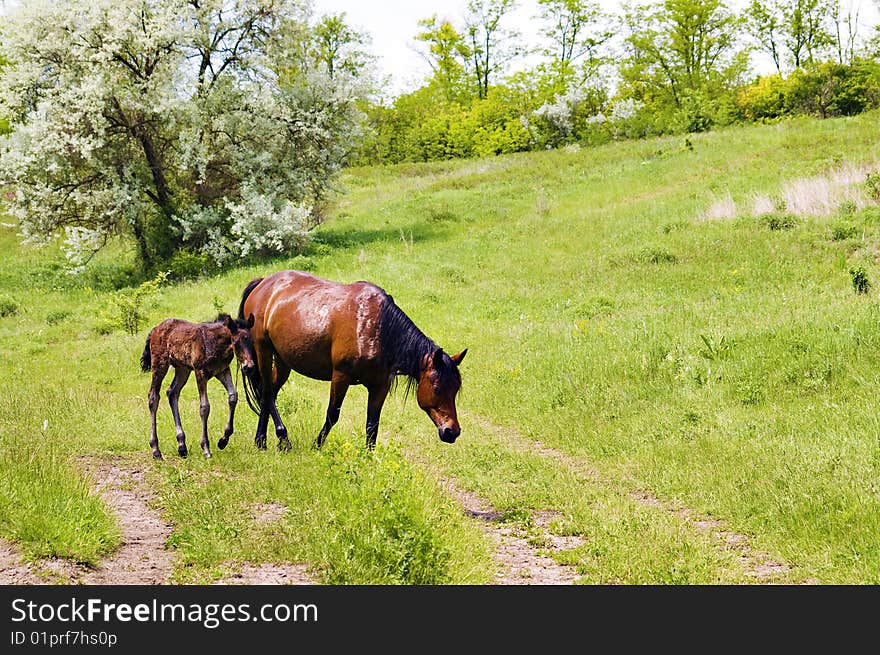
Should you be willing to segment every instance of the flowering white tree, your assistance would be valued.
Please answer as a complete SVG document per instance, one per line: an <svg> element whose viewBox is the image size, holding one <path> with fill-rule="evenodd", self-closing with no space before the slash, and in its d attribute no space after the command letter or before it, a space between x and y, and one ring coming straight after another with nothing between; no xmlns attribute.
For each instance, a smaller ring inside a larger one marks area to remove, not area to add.
<svg viewBox="0 0 880 655"><path fill-rule="evenodd" d="M294 55L303 49L290 38L308 38L308 5L299 0L58 0L26 2L3 26L1 56L8 60L0 87L0 113L11 118L12 133L0 141L0 181L14 188L15 198L8 204L27 239L47 239L66 229L72 263L80 265L113 234L131 234L148 269L180 247L204 251L217 262L257 251L285 251L300 242L358 130L354 78L330 78L308 58Z"/></svg>

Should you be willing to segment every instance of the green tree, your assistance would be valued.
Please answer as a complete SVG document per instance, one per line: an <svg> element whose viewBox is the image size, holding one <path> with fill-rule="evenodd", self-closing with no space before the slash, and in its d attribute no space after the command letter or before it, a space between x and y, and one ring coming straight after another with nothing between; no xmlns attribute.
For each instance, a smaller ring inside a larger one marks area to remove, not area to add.
<svg viewBox="0 0 880 655"><path fill-rule="evenodd" d="M414 38L428 45L428 52L425 56L432 70L433 78L442 90L446 99L451 102L463 100L469 96L468 87L468 67L472 53L464 38L448 20L440 20L434 16L420 20L418 24L422 30Z"/></svg>
<svg viewBox="0 0 880 655"><path fill-rule="evenodd" d="M353 77L360 76L365 66L369 64L372 58L365 50L370 41L369 37L366 33L356 30L345 22L345 13L324 15L314 28L312 51L314 59L322 66L330 79L335 79L341 70Z"/></svg>
<svg viewBox="0 0 880 655"><path fill-rule="evenodd" d="M588 65L594 69L604 58L599 53L599 49L612 38L613 32L608 26L608 17L595 2L587 0L539 0L541 11L540 17L544 20L546 26L542 33L552 44L543 51L552 58L555 65L562 70L568 68L579 59L586 57Z"/></svg>
<svg viewBox="0 0 880 655"><path fill-rule="evenodd" d="M778 3L774 0L752 0L751 4L745 9L745 25L748 32L755 40L763 51L770 55L778 72L782 72L781 61L783 33L782 18Z"/></svg>
<svg viewBox="0 0 880 655"><path fill-rule="evenodd" d="M779 5L785 37L784 42L794 68L799 70L804 64L816 62L823 52L832 42L832 37L828 29L828 21L831 14L831 5L837 0L782 0Z"/></svg>
<svg viewBox="0 0 880 655"><path fill-rule="evenodd" d="M502 21L516 6L516 0L471 0L468 5L468 13L465 19L465 30L468 38L478 98L483 99L487 97L491 79L505 68L508 63L523 53L518 32L502 28Z"/></svg>
<svg viewBox="0 0 880 655"><path fill-rule="evenodd" d="M0 90L0 103L12 121L13 133L0 142L0 180L17 191L8 207L29 239L47 239L64 229L73 262L83 262L113 234L131 235L147 270L154 269L180 247L200 251L219 262L257 252L281 252L301 243L325 191L356 133L358 116L351 90L315 70L290 86L279 85L277 47L284 23L304 23L308 16L301 3L286 0L229 3L223 0L68 0L22 6L10 17L1 54L9 59Z"/></svg>
<svg viewBox="0 0 880 655"><path fill-rule="evenodd" d="M736 32L739 22L724 6L720 0L667 0L655 7L640 6L630 10L624 18L630 29L626 41L628 51L621 70L624 81L650 95L660 94L668 97L676 106L680 106L685 92L701 88L712 82L729 82L741 69L741 63L735 59Z"/></svg>

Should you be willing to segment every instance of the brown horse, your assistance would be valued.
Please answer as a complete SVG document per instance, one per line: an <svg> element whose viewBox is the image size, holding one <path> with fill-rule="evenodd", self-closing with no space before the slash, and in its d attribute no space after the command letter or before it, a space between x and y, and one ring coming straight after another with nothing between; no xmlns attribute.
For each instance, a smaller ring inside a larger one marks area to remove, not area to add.
<svg viewBox="0 0 880 655"><path fill-rule="evenodd" d="M246 376L255 366L255 356L250 332L253 322L238 321L226 314L220 314L215 321L197 324L177 319L166 319L149 332L141 359L141 370L153 372L148 402L151 415L151 445L155 459L162 459L158 443L156 416L159 403L159 390L170 366L175 368L175 376L167 392L177 432L178 452L181 457L187 457L187 449L178 409L179 396L191 373L195 372L200 398L200 414L202 421L201 447L206 458L211 456L207 432L207 424L210 408L207 392L207 381L215 376L228 391L229 414L224 434L217 444L220 449L224 449L232 432L237 393L229 367L234 355Z"/></svg>
<svg viewBox="0 0 880 655"><path fill-rule="evenodd" d="M258 448L265 449L269 415L273 418L279 449L290 449L287 431L276 409L276 396L292 370L310 378L330 381L330 397L324 424L314 444L319 448L337 419L349 385L362 384L368 389L366 440L368 449L375 445L381 410L397 374L408 377L407 391L415 385L417 401L436 426L441 440L451 443L461 434L454 399L461 386L459 366L467 351L450 356L420 331L384 290L368 282L338 284L303 272L288 270L252 280L244 289L239 310L239 321L247 316L254 321L252 332L256 353L256 368L243 378L248 402L259 417L255 440Z"/></svg>

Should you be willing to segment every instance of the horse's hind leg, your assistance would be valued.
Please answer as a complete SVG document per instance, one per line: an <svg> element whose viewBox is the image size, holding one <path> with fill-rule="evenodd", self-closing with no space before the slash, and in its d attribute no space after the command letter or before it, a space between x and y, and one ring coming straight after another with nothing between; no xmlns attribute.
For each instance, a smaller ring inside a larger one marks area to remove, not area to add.
<svg viewBox="0 0 880 655"><path fill-rule="evenodd" d="M197 369L195 373L200 399L200 417L202 421L202 435L200 443L205 457L211 457L208 435L208 419L210 411L210 407L207 390L207 385L208 375L202 371Z"/></svg>
<svg viewBox="0 0 880 655"><path fill-rule="evenodd" d="M282 422L280 415L277 409L277 396L281 388L289 377L290 369L276 359L275 363L273 379L273 399L270 409L270 413L273 420L278 441L278 449L284 451L289 451L291 447L286 426Z"/></svg>
<svg viewBox="0 0 880 655"><path fill-rule="evenodd" d="M237 391L232 378L229 368L227 368L217 377L227 390L229 411L227 424L225 428L223 437L217 443L218 448L222 450L227 446L230 437L234 430L234 414L237 402Z"/></svg>
<svg viewBox="0 0 880 655"><path fill-rule="evenodd" d="M171 408L176 430L178 445L178 452L181 457L187 457L187 450L185 440L185 434L181 423L178 404L180 392L187 381L191 372L190 368L182 367L175 367L175 376L167 392L168 397Z"/></svg>
<svg viewBox="0 0 880 655"><path fill-rule="evenodd" d="M320 448L328 434L339 418L340 410L350 384L350 380L347 375L338 371L334 371L331 379L330 392L330 397L327 410L325 422L315 441L315 447Z"/></svg>
<svg viewBox="0 0 880 655"><path fill-rule="evenodd" d="M162 459L162 455L159 448L157 430L157 412L160 398L159 393L162 383L167 373L168 367L168 363L162 364L157 362L153 367L151 385L148 398L148 404L151 416L151 434L150 445L155 459Z"/></svg>
<svg viewBox="0 0 880 655"><path fill-rule="evenodd" d="M382 385L368 388L368 399L366 429L366 445L368 449L373 449L377 439L379 422L382 408L389 392L391 384L390 381Z"/></svg>

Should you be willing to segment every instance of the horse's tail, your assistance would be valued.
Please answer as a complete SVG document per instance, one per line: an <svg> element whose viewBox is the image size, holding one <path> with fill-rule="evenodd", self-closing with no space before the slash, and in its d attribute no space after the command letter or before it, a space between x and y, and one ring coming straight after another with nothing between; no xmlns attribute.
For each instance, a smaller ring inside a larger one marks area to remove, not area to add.
<svg viewBox="0 0 880 655"><path fill-rule="evenodd" d="M257 361L255 359L255 367L248 373L242 373L242 379L247 403L251 410L259 416L262 408L262 382L261 375Z"/></svg>
<svg viewBox="0 0 880 655"><path fill-rule="evenodd" d="M254 361L255 365L250 372L242 376L243 383L247 403L251 410L258 415L261 413L262 405L262 379L257 357ZM239 308L238 317L241 320L245 320L244 311L244 305L249 295L264 278L256 278L249 282L243 291L242 297ZM271 367L271 359L269 364Z"/></svg>
<svg viewBox="0 0 880 655"><path fill-rule="evenodd" d="M151 356L150 339L149 335L148 335L144 349L140 359L141 367L142 372L149 372L151 369Z"/></svg>
<svg viewBox="0 0 880 655"><path fill-rule="evenodd" d="M243 291L242 297L239 308L238 317L241 321L247 319L244 315L244 308L245 302L249 295L259 283L263 281L264 278L256 278L249 282Z"/></svg>

